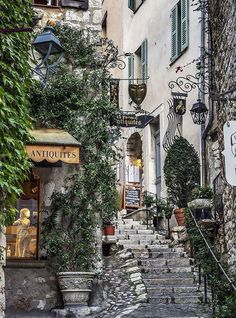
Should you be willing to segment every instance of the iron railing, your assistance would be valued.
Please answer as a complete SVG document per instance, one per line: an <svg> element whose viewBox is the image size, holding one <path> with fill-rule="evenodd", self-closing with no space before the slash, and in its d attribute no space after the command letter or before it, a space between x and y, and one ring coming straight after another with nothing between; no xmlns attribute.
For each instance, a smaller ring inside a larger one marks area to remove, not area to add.
<svg viewBox="0 0 236 318"><path fill-rule="evenodd" d="M236 287L235 285L228 275L213 251L202 231L191 209L189 209L190 214L193 221L207 248L218 267L219 269L219 277L221 272L231 288L232 292L236 292ZM202 284L202 276L203 276L204 296L204 303L208 303L208 280L210 281L212 277L208 274L205 274L202 270L200 263L198 266L198 280L200 287ZM215 301L214 303L215 297L215 292L213 288L211 288L211 292L212 304L213 314L215 311Z"/></svg>

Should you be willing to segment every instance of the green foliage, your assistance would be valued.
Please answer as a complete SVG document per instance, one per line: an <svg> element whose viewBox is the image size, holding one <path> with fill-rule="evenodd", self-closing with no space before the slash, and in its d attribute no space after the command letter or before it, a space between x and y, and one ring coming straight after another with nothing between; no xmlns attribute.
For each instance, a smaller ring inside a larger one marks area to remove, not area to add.
<svg viewBox="0 0 236 318"><path fill-rule="evenodd" d="M186 217L187 231L189 235L190 243L192 247L194 258L197 264L201 266L203 272L208 278L210 282L213 292L213 305L215 309L215 313L214 318L230 318L235 316L236 302L235 294L232 294L232 290L230 284L226 278L221 271L217 263L208 249L192 219L189 212L187 210ZM210 231L202 226L201 230L215 256L220 260L220 255L216 248L214 244L214 234ZM230 276L229 271L226 265L224 267L225 272Z"/></svg>
<svg viewBox="0 0 236 318"><path fill-rule="evenodd" d="M144 191L142 195L142 205L147 207L151 207L152 205L156 204L156 199L155 195L147 191Z"/></svg>
<svg viewBox="0 0 236 318"><path fill-rule="evenodd" d="M196 151L192 145L183 137L180 137L175 140L173 144L170 148L167 154L164 165L164 170L165 180L167 188L168 197L171 203L176 205L180 208L186 207L188 202L191 201L192 193L193 189L199 184L200 180L200 165L198 155Z"/></svg>
<svg viewBox="0 0 236 318"><path fill-rule="evenodd" d="M15 203L16 198L21 192L21 185L26 175L30 165L25 150L25 144L29 139L28 129L31 127L31 121L28 109L28 98L27 91L31 84L30 68L29 63L29 53L31 38L30 33L20 33L15 32L13 33L0 34L0 130L0 210L0 223L6 225L11 224L15 214L15 210L11 208ZM30 6L31 0L25 0L23 1L1 1L0 6L1 17L0 24L0 29L23 27L29 27L32 21L32 12Z"/></svg>
<svg viewBox="0 0 236 318"><path fill-rule="evenodd" d="M213 191L211 187L209 186L200 186L195 190L193 192L193 199L201 198L208 199L212 199L213 197Z"/></svg>
<svg viewBox="0 0 236 318"><path fill-rule="evenodd" d="M61 271L88 270L91 266L95 248L94 235L94 226L113 219L117 211L117 192L115 186L115 173L114 168L116 157L116 153L113 141L119 136L119 128L110 126L110 117L115 118L119 113L117 107L111 104L109 98L109 85L110 75L104 66L108 64L107 57L100 53L88 30L83 31L72 29L67 25L57 29L57 34L66 50L64 62L56 74L50 77L44 90L40 89L40 83L36 82L30 93L31 113L37 120L36 127L50 127L64 129L81 142L81 171L70 179L67 185L65 194L54 193L52 203L52 210L44 224L43 239L42 245L46 250L48 256L52 258L55 269Z"/></svg>
<svg viewBox="0 0 236 318"><path fill-rule="evenodd" d="M166 200L162 199L160 203L160 209L162 213L163 211L163 213L167 219L170 219L172 215L174 207L173 208L173 204L170 203L168 199Z"/></svg>

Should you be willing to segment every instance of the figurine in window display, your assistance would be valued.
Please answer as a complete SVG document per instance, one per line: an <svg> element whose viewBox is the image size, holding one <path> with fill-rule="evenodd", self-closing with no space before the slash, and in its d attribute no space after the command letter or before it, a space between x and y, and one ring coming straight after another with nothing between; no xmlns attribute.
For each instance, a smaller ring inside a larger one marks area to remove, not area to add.
<svg viewBox="0 0 236 318"><path fill-rule="evenodd" d="M13 225L18 226L17 236L16 241L15 256L20 257L24 257L26 256L26 252L28 247L30 238L29 237L28 228L30 225L30 210L26 208L24 208L20 210L20 218L13 223Z"/></svg>

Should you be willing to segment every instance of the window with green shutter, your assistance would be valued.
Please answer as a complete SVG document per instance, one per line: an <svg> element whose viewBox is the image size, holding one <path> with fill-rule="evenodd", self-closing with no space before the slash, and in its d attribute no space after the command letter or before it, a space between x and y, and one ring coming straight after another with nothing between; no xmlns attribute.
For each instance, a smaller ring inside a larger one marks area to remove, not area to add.
<svg viewBox="0 0 236 318"><path fill-rule="evenodd" d="M146 38L142 43L141 48L141 77L143 81L143 83L146 83L148 74L147 75L148 65L148 43Z"/></svg>
<svg viewBox="0 0 236 318"><path fill-rule="evenodd" d="M176 60L188 46L189 42L189 0L180 0L173 8L171 11L171 60L172 62Z"/></svg>
<svg viewBox="0 0 236 318"><path fill-rule="evenodd" d="M134 82L134 56L132 55L128 57L128 84L133 84ZM129 91L128 94L129 97L128 101L130 104L132 100L131 99L129 95Z"/></svg>

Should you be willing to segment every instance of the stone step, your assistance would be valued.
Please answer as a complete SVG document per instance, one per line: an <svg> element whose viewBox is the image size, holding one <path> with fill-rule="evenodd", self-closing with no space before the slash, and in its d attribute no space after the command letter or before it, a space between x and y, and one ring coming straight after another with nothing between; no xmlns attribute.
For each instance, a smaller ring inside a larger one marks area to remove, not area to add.
<svg viewBox="0 0 236 318"><path fill-rule="evenodd" d="M208 305L198 304L156 304L146 303L148 304L143 304L137 308L137 309L126 315L122 315L122 318L179 318L209 318L213 315L210 308Z"/></svg>
<svg viewBox="0 0 236 318"><path fill-rule="evenodd" d="M152 279L159 278L169 280L183 278L192 278L193 280L193 273L191 272L168 272L164 273L158 272L158 270L155 271L154 269L150 268L151 269L145 268L147 269L143 269L142 273L142 277L145 279ZM146 272L143 272L144 271Z"/></svg>
<svg viewBox="0 0 236 318"><path fill-rule="evenodd" d="M143 283L144 281L145 286L149 286L153 285L160 286L166 286L170 285L181 286L194 286L194 279L193 277L189 277L185 278L181 277L178 278L174 277L170 279L167 279L166 277L164 278L143 278Z"/></svg>
<svg viewBox="0 0 236 318"><path fill-rule="evenodd" d="M157 238L156 234L146 234L148 235L140 234L129 234L129 239L132 240L144 240L155 241Z"/></svg>
<svg viewBox="0 0 236 318"><path fill-rule="evenodd" d="M150 296L153 295L167 295L167 296L175 294L181 295L184 294L189 294L187 295L199 293L197 286L178 286L170 285L168 286L157 286L159 287L153 286L148 286L146 287L148 295Z"/></svg>
<svg viewBox="0 0 236 318"><path fill-rule="evenodd" d="M134 257L143 257L147 256L144 254L147 254L149 258L155 259L158 258L173 259L186 258L186 254L185 253L171 252L157 251L159 252L146 251L148 252L135 251L134 253Z"/></svg>
<svg viewBox="0 0 236 318"><path fill-rule="evenodd" d="M203 296L201 295L197 296L196 294L195 296L189 295L185 295L182 297L174 295L176 296L174 296L168 297L170 296L165 296L155 295L157 296L152 296L148 297L148 303L155 304L161 303L166 304L172 303L173 304L193 304L202 303L203 301Z"/></svg>
<svg viewBox="0 0 236 318"><path fill-rule="evenodd" d="M167 266L168 267L182 267L189 266L190 264L190 259L188 258L184 258L168 259L160 258L156 259L150 258L147 257L147 258L138 258L138 262L140 266L144 266L156 268L159 267Z"/></svg>
<svg viewBox="0 0 236 318"><path fill-rule="evenodd" d="M150 245L151 245L152 241L150 240L141 240L135 239L137 240L133 239L127 239L123 240L124 239L118 241L119 246L120 245L123 245L127 247L129 245L131 245L136 246L134 245L140 246L140 245L144 247Z"/></svg>
<svg viewBox="0 0 236 318"><path fill-rule="evenodd" d="M159 277L160 275L167 274L171 274L169 275L171 278L171 275L178 275L179 278L179 275L186 275L187 273L187 276L192 275L193 275L192 268L193 267L189 266L187 267L177 267L173 268L163 267L156 268L150 267L152 268L144 267L140 267L143 274L147 274L156 275Z"/></svg>

